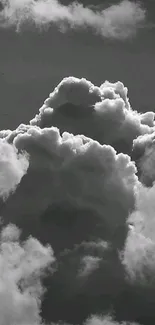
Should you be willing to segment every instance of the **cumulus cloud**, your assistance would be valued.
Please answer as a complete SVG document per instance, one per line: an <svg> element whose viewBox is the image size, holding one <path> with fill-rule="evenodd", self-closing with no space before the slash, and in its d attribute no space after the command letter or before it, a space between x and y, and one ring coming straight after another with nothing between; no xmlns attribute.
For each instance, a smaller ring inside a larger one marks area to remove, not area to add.
<svg viewBox="0 0 155 325"><path fill-rule="evenodd" d="M42 324L40 313L41 300L44 289L41 283L41 278L44 274L46 270L54 260L53 251L49 246L45 247L36 239L30 237L24 242L20 242L20 230L11 224L2 230L0 242L0 325L12 325L14 324L19 325L37 325Z"/></svg>
<svg viewBox="0 0 155 325"><path fill-rule="evenodd" d="M154 195L154 135L155 125L153 111L142 114L132 110L128 97L128 90L121 82L111 83L107 81L99 87L95 86L88 80L71 77L62 80L45 101L39 112L28 125L22 124L15 130L1 130L0 135L0 142L2 166L0 172L2 193L9 193L18 184L16 191L9 196L1 211L4 226L11 222L22 229L22 242L19 237L19 230L13 225L2 230L0 248L0 277L2 273L4 286L2 309L2 315L7 321L25 325L30 324L35 325L42 324L42 319L49 324L67 323L71 324L124 325L130 324L154 325L155 320L154 313L155 292L154 287L155 248ZM56 256L55 273L44 278L44 286L48 289L41 304L41 297L44 290L41 284L41 278L45 268L55 261L51 248L41 245L49 243L53 248ZM7 311L3 306L9 298L11 308ZM142 182L146 184L146 177L150 179L152 187L148 188Z"/></svg>
<svg viewBox="0 0 155 325"><path fill-rule="evenodd" d="M23 176L27 171L29 165L28 156L26 153L18 153L16 147L6 142L5 139L0 139L0 196L4 199L6 199L10 193L14 191L21 180Z"/></svg>
<svg viewBox="0 0 155 325"><path fill-rule="evenodd" d="M146 17L145 9L141 6L139 2L132 2L128 0L124 0L115 5L112 5L104 9L89 7L84 7L82 3L74 2L67 6L63 5L57 0L2 0L3 9L0 15L0 26L6 27L14 25L19 31L23 24L33 24L39 27L47 27L54 23L58 25L62 31L64 31L69 28L75 29L80 28L91 28L95 33L100 35L105 38L124 39L134 36L139 28L144 28Z"/></svg>
<svg viewBox="0 0 155 325"><path fill-rule="evenodd" d="M30 122L31 125L37 125L42 128L52 126L58 127L61 133L67 131L76 134L83 134L93 139L98 141L102 144L111 144L117 151L131 154L132 150L133 140L138 136L144 134L149 134L153 132L155 127L154 117L154 113L152 112L141 114L131 108L128 97L128 90L121 82L111 83L107 81L103 83L100 87L95 86L89 81L84 78L80 79L72 77L68 77L63 79L45 101L38 114Z"/></svg>
<svg viewBox="0 0 155 325"><path fill-rule="evenodd" d="M8 200L2 212L4 222L13 222L22 228L25 236L30 233L45 243L50 243L54 249L57 259L57 270L53 276L48 278L46 286L49 288L42 305L42 315L48 322L62 320L73 323L78 320L80 324L92 313L111 310L111 305L115 306L115 299L116 295L121 299L123 289L126 285L124 274L124 268L119 257L118 251L123 248L127 232L126 223L129 212L134 209L135 199L135 193L138 183L135 164L131 160L129 156L122 153L117 154L113 147L106 145L102 145L98 142L83 135L75 135L64 132L61 137L59 130L53 127L42 129L38 126L21 124L16 130L4 132L2 135L7 142L14 145L20 151L25 150L29 155L29 169L16 191Z"/></svg>

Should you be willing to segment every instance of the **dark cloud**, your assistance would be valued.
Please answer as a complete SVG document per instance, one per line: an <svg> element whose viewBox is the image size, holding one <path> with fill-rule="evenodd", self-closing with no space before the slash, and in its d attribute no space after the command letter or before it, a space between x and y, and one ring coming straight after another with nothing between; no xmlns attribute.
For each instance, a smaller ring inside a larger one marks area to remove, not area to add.
<svg viewBox="0 0 155 325"><path fill-rule="evenodd" d="M41 235L45 226L45 232L43 236L48 240L52 241L54 236L56 243L50 242L56 251L60 245L63 249L67 247L62 245L75 244L86 239L85 236L95 236L95 228L99 238L103 231L105 238L121 243L119 232L124 227L128 214L134 207L134 190L138 181L136 175L136 168L130 157L121 153L117 155L115 151L111 146L101 145L96 141L81 135L75 136L65 132L61 137L58 129L53 127L41 129L37 126L25 125L21 125L14 132L8 131L8 135L5 139L21 151L25 150L29 155L29 168L28 172L23 179L14 195L10 197L2 214L7 221L8 215L14 221L20 222L19 226L24 227L29 224L29 231L34 232L38 230ZM57 232L60 231L61 241ZM53 231L53 236L49 234ZM111 206L111 200L114 202ZM69 235L70 231L74 233Z"/></svg>
<svg viewBox="0 0 155 325"><path fill-rule="evenodd" d="M58 256L58 266L57 271L53 276L46 284L49 288L42 306L42 312L50 322L51 317L56 321L61 317L62 321L64 319L69 323L80 324L93 313L105 313L111 311L115 304L116 296L118 300L123 290L124 282L124 273L122 265L118 257L117 251L108 245L107 243L100 240L96 242L84 242L80 245L76 245L73 250L66 250ZM55 297L56 287L59 291Z"/></svg>

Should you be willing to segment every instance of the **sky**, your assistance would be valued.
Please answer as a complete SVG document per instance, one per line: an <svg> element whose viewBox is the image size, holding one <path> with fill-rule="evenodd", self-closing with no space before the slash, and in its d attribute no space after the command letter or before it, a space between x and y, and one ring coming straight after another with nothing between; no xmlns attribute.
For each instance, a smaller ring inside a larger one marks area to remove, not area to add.
<svg viewBox="0 0 155 325"><path fill-rule="evenodd" d="M153 98L155 69L154 68L154 54L155 48L154 29L140 29L137 37L124 42L117 40L102 37L84 29L79 31L70 29L65 33L60 33L57 26L53 25L40 32L38 29L25 27L19 33L15 32L15 27L0 29L1 48L0 55L0 81L2 110L0 124L1 128L13 128L18 126L22 122L28 122L32 115L36 113L42 102L57 84L65 77L72 75L76 77L84 77L99 86L105 79L114 82L121 80L129 89L130 100L134 109L139 111L154 110L154 102ZM149 21L153 22L153 13L154 9L153 1L147 1L141 5L147 6L147 16L150 11ZM105 6L109 6L110 2L106 1ZM85 0L84 5L88 5L87 2ZM100 4L99 1L92 4Z"/></svg>
<svg viewBox="0 0 155 325"><path fill-rule="evenodd" d="M91 1L72 2L68 0L0 0L0 96L1 100L0 113L0 325L155 325L155 216L155 111L154 100L155 66L154 61L155 53L155 7L154 0L140 1L133 0Z"/></svg>

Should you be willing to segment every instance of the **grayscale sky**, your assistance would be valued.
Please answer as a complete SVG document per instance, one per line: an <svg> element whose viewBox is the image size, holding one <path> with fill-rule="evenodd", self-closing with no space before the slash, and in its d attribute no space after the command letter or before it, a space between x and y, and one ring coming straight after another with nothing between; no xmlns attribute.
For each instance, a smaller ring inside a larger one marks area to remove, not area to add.
<svg viewBox="0 0 155 325"><path fill-rule="evenodd" d="M155 152L155 4L154 0L86 0L73 2L69 0L0 0L0 325L155 325Z"/></svg>
<svg viewBox="0 0 155 325"><path fill-rule="evenodd" d="M48 31L40 31L37 29L21 30L19 33L15 32L15 28L4 29L0 28L0 39L1 43L0 58L0 82L1 104L1 111L0 128L13 128L23 121L28 121L37 111L42 104L43 100L63 78L72 75L80 78L83 76L98 86L106 80L113 82L118 80L122 81L129 90L129 94L133 109L140 111L155 110L154 101L155 67L154 61L155 53L155 45L154 28L144 29L140 30L134 39L122 41L105 39L100 36L93 35L92 31L74 31L69 30L65 33L59 32L57 26L51 26ZM153 1L146 0L142 5L146 8L149 22L155 21L154 6ZM92 4L96 5L100 3L98 0L94 2L88 1L83 1L84 5ZM110 5L111 1L105 1L105 6ZM64 1L65 5L70 1Z"/></svg>

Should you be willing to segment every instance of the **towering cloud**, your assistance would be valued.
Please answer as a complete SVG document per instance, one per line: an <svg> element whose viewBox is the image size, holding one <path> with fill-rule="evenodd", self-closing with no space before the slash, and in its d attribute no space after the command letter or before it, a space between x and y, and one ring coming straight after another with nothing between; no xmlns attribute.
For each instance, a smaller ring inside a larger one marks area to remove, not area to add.
<svg viewBox="0 0 155 325"><path fill-rule="evenodd" d="M115 5L112 5L102 10L98 7L84 7L81 3L73 2L67 6L63 5L57 0L2 0L3 8L0 15L0 24L2 27L6 27L14 25L19 31L23 24L33 24L41 28L47 27L54 23L54 24L58 25L61 30L64 31L68 28L91 28L95 33L107 38L124 39L134 36L138 28L144 27L146 16L145 11L138 2L132 2L128 0L124 0Z"/></svg>
<svg viewBox="0 0 155 325"><path fill-rule="evenodd" d="M0 246L0 280L2 283L0 293L0 323L12 325L13 323L25 325L55 324L62 323L90 325L125 325L130 324L154 325L155 321L154 313L155 293L154 275L155 265L154 249L155 244L154 199L154 139L155 125L153 112L140 114L132 109L127 94L127 89L121 82L111 83L107 81L98 87L87 80L70 77L62 80L45 101L39 112L28 125L22 124L15 130L4 130L0 132L0 146L1 150L0 167L0 195L8 197L1 211L4 226L11 222L17 226L10 225L2 230ZM52 262L54 271L44 278L42 287L41 277ZM22 228L22 241L19 237L20 233L16 226ZM47 290L40 305L44 286ZM6 301L10 303L10 309L5 308ZM51 247L54 249L56 260L53 255ZM48 243L52 246L42 246Z"/></svg>
<svg viewBox="0 0 155 325"><path fill-rule="evenodd" d="M115 305L115 298L116 294L121 299L123 289L126 285L124 277L124 268L121 263L118 252L123 247L127 232L126 223L129 211L134 210L135 193L138 183L135 164L131 161L129 156L121 153L117 154L115 150L109 145L101 145L96 141L81 135L74 135L64 132L61 137L59 130L53 127L46 128L30 125L20 125L16 130L3 133L7 142L14 145L19 151L23 150L29 153L29 171L24 177L16 191L8 200L3 212L4 222L13 222L22 227L24 235L31 234L45 243L50 243L54 249L57 259L57 270L53 276L47 279L45 286L49 288L42 305L42 316L49 321L64 320L73 324L77 320L80 324L92 313L111 310L111 304Z"/></svg>

